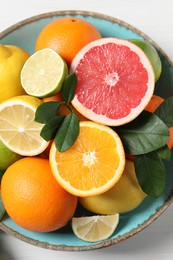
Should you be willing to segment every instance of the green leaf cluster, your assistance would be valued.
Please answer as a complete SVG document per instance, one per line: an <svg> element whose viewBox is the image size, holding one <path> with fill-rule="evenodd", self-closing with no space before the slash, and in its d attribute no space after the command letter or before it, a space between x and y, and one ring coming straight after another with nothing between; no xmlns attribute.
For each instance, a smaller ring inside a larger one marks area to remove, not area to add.
<svg viewBox="0 0 173 260"><path fill-rule="evenodd" d="M77 77L75 73L70 73L65 79L62 86L62 95L65 101L54 101L46 102L40 105L37 109L35 115L35 121L39 122L44 124L44 125L40 133L41 136L47 141L54 139L55 141L55 145L58 151L63 152L70 148L73 145L77 138L79 133L79 119L71 109L69 105L73 98L75 93L75 89L77 84ZM66 116L57 114L59 110L62 105L67 107L70 113Z"/></svg>
<svg viewBox="0 0 173 260"><path fill-rule="evenodd" d="M114 128L114 129L119 135L123 143L126 153L134 155L135 157L134 161L136 174L138 181L143 191L147 194L152 197L159 197L163 191L165 186L165 177L166 179L165 168L163 163L163 159L170 160L171 152L167 146L167 141L170 135L169 132L169 127L173 126L173 97L171 96L162 103L157 109L154 113L144 111L134 120L126 125Z"/></svg>

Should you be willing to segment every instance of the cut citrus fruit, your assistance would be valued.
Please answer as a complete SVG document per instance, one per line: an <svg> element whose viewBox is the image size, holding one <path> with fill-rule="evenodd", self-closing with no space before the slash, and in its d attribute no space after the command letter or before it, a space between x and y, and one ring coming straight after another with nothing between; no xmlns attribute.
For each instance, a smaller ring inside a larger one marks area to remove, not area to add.
<svg viewBox="0 0 173 260"><path fill-rule="evenodd" d="M23 87L27 94L38 97L45 97L49 96L54 95L61 89L64 78L66 77L68 73L68 69L66 64L59 54L58 54L53 50L48 48L35 52L27 61L26 61L22 69L21 74L21 82Z"/></svg>
<svg viewBox="0 0 173 260"><path fill-rule="evenodd" d="M119 215L118 213L114 215L102 215L83 217L75 218L74 216L72 219L72 228L75 235L79 238L85 241L92 242L96 242L107 239L108 238L112 235L116 228L119 222Z"/></svg>
<svg viewBox="0 0 173 260"><path fill-rule="evenodd" d="M112 187L120 178L123 172L125 164L125 157L123 145L117 133L107 126L102 125L91 121L82 121L80 124L80 133L74 145L69 149L62 153L56 150L55 143L52 144L50 152L50 164L54 175L57 180L62 186L65 189L70 193L81 197L90 196L103 193Z"/></svg>
<svg viewBox="0 0 173 260"><path fill-rule="evenodd" d="M44 140L40 135L40 132L43 126L43 124L38 123L34 121L36 108L43 102L37 98L26 95L22 96L18 96L7 100L3 102L0 106L0 138L5 145L12 151L21 155L26 156L31 156L39 154L45 150L49 143Z"/></svg>
<svg viewBox="0 0 173 260"><path fill-rule="evenodd" d="M116 126L130 122L140 114L151 98L153 94L155 81L154 72L150 62L145 53L136 45L126 40L113 38L102 38L88 44L83 48L78 53L73 60L71 66L71 70L77 74L78 80L75 96L72 102L73 106L82 114L89 119L103 124Z"/></svg>
<svg viewBox="0 0 173 260"><path fill-rule="evenodd" d="M131 160L126 160L126 163L124 171L121 178L120 179L113 187L106 192L97 196L93 196L82 198L80 198L80 202L83 207L92 212L99 214L105 214L126 213L136 208L144 199L147 195L143 192L138 182L135 172L134 162L130 161Z"/></svg>

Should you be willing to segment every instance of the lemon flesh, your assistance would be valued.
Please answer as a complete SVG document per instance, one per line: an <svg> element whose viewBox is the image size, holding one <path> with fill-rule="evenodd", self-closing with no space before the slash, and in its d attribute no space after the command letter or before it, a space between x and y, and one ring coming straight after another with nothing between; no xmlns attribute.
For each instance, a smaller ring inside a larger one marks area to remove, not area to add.
<svg viewBox="0 0 173 260"><path fill-rule="evenodd" d="M103 216L99 215L97 216L81 217L77 218L73 217L72 220L72 228L75 235L79 238L85 241L92 242L96 242L107 239L108 238L112 235L116 228L119 222L119 214L116 214L112 215Z"/></svg>
<svg viewBox="0 0 173 260"><path fill-rule="evenodd" d="M126 160L126 163L124 171L120 179L111 189L104 193L100 195L96 196L81 198L79 200L83 207L92 212L100 214L109 214L122 213L126 213L134 209L143 201L146 196L146 195L141 189L136 177L134 166L133 162L129 160Z"/></svg>
<svg viewBox="0 0 173 260"><path fill-rule="evenodd" d="M9 149L14 152L21 155L26 156L31 156L39 154L45 150L49 143L44 140L40 135L40 132L43 126L43 124L38 123L34 121L36 108L43 102L37 98L25 95L23 96L18 96L8 100L4 101L0 106L0 139L5 145Z"/></svg>
<svg viewBox="0 0 173 260"><path fill-rule="evenodd" d="M54 95L60 91L63 82L65 77L67 76L68 72L67 66L63 59L53 50L48 48L35 52L27 61L26 61L22 69L21 74L21 83L23 87L27 94L38 97L46 97Z"/></svg>

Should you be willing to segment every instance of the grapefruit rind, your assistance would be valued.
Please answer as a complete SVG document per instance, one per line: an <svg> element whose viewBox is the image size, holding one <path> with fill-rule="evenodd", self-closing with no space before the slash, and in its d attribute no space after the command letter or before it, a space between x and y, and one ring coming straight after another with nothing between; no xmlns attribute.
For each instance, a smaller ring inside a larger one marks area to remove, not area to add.
<svg viewBox="0 0 173 260"><path fill-rule="evenodd" d="M127 46L131 51L136 53L138 56L141 63L146 70L148 75L147 89L144 96L138 106L131 108L131 109L130 113L126 116L117 119L108 117L106 115L102 114L95 113L93 110L88 108L81 103L78 97L77 93L76 93L72 102L73 105L82 115L91 120L102 124L113 126L117 126L125 124L131 121L137 117L144 109L153 95L155 84L155 77L152 65L145 53L137 46L133 43L132 43L127 40L115 38L101 38L103 39L96 40L88 44L80 50L73 60L71 64L70 70L71 72L75 72L77 74L76 70L79 64L84 62L86 54L87 53L94 47L99 46L105 45L109 43L117 44L120 46ZM84 75L84 79L81 80L87 80L87 79L86 75ZM84 93L87 89L83 89ZM102 92L102 89L100 89L100 92ZM98 68L99 71L99 65L97 68Z"/></svg>

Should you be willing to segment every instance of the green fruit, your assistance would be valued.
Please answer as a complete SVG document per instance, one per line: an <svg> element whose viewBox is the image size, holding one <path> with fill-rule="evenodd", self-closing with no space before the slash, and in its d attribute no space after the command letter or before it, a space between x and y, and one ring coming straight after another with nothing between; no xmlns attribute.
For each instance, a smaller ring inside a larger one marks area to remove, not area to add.
<svg viewBox="0 0 173 260"><path fill-rule="evenodd" d="M48 48L46 48L36 52L32 55L28 59L25 63L21 71L21 82L22 86L26 92L28 94L32 96L39 97L39 98L48 97L57 94L61 89L63 82L65 78L68 74L68 69L67 65L60 55L53 50Z"/></svg>
<svg viewBox="0 0 173 260"><path fill-rule="evenodd" d="M2 141L0 141L0 170L5 170L12 164L16 161L20 159L22 157L18 154L17 154L9 149L4 145Z"/></svg>
<svg viewBox="0 0 173 260"><path fill-rule="evenodd" d="M134 39L132 39L129 41L133 43L142 49L150 61L154 71L155 77L155 83L158 80L161 74L162 70L162 66L160 58L157 51L153 45L148 42L144 40Z"/></svg>

